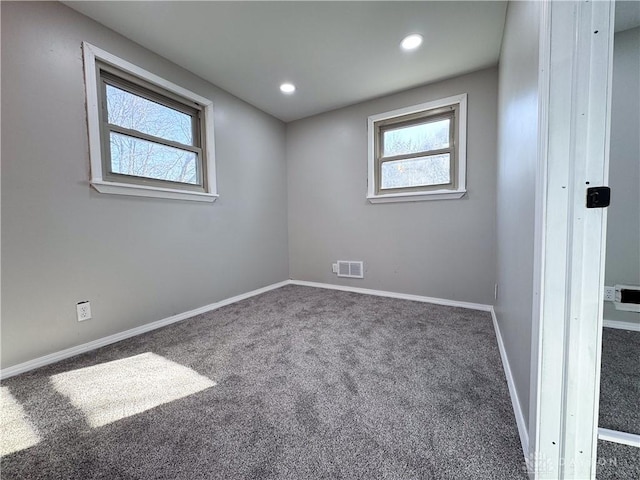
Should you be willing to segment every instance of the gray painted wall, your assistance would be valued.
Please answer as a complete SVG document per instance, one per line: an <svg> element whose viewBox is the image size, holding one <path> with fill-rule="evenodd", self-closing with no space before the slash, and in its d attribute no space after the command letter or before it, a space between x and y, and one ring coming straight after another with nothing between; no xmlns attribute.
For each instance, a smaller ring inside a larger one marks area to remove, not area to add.
<svg viewBox="0 0 640 480"><path fill-rule="evenodd" d="M59 3L2 3L2 305L2 367L9 366L173 315L288 278L286 167L284 156L285 129L284 124ZM219 201L209 204L99 194L88 187L89 165L81 49L83 39L214 101ZM75 304L83 300L91 300L94 319L81 323L76 322Z"/></svg>
<svg viewBox="0 0 640 480"><path fill-rule="evenodd" d="M609 184L612 189L612 201L608 211L607 244L605 278L605 285L625 284L640 285L640 141L638 137L640 130L640 27L616 33L614 43L611 127L611 139ZM634 322L640 322L640 313L617 311L610 302L605 302L604 319Z"/></svg>
<svg viewBox="0 0 640 480"><path fill-rule="evenodd" d="M289 217L290 276L294 279L362 287L488 304L492 304L495 273L495 197L497 70L492 68L297 121L287 125L286 149L289 201ZM462 199L372 205L366 200L367 184L367 118L371 115L446 97L468 92L468 195ZM335 260L364 260L365 278L361 280L338 278L330 269Z"/></svg>
<svg viewBox="0 0 640 480"><path fill-rule="evenodd" d="M499 67L497 200L497 274L499 289L495 310L525 421L529 419L529 406L532 324L534 237L534 208L538 134L538 78L539 2L509 2Z"/></svg>

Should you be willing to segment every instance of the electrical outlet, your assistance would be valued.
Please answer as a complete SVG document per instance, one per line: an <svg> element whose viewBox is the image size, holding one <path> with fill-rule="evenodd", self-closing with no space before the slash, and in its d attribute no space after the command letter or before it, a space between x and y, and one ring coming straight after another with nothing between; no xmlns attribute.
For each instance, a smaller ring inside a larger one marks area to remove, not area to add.
<svg viewBox="0 0 640 480"><path fill-rule="evenodd" d="M91 307L89 301L85 301L77 303L77 321L83 321L88 320L92 318L91 313Z"/></svg>
<svg viewBox="0 0 640 480"><path fill-rule="evenodd" d="M332 272L335 274L339 273L338 272L338 265L337 263L333 263L332 266Z"/></svg>
<svg viewBox="0 0 640 480"><path fill-rule="evenodd" d="M604 289L604 301L608 301L613 302L615 301L615 287L605 286Z"/></svg>

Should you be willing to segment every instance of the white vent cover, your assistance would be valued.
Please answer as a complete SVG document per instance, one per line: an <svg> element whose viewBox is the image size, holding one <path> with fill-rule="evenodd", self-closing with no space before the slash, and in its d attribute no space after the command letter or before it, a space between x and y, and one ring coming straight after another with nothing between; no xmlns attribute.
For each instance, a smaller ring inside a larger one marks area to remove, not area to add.
<svg viewBox="0 0 640 480"><path fill-rule="evenodd" d="M363 278L363 261L337 261L338 266L337 275L338 277L357 278Z"/></svg>
<svg viewBox="0 0 640 480"><path fill-rule="evenodd" d="M615 285L615 292L614 305L617 310L636 312L640 312L640 286L626 285Z"/></svg>

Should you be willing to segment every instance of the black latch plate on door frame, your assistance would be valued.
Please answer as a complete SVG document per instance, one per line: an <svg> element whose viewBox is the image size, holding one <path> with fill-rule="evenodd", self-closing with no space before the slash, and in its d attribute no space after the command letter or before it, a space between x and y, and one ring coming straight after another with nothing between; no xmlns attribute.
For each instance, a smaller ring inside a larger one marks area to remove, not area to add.
<svg viewBox="0 0 640 480"><path fill-rule="evenodd" d="M587 189L586 208L604 208L609 206L610 202L610 188L605 186L601 186L599 187L592 187Z"/></svg>

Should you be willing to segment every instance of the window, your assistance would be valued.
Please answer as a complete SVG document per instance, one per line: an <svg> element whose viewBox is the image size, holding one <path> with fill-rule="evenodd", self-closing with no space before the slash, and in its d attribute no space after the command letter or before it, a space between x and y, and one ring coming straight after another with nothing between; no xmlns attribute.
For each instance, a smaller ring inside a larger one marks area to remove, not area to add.
<svg viewBox="0 0 640 480"><path fill-rule="evenodd" d="M466 94L461 95L377 115L369 117L369 177L368 198L372 203L461 198L466 192Z"/></svg>
<svg viewBox="0 0 640 480"><path fill-rule="evenodd" d="M91 185L101 193L132 195L213 202L216 198L215 169L213 153L213 102L84 42L85 72L91 165Z"/></svg>

